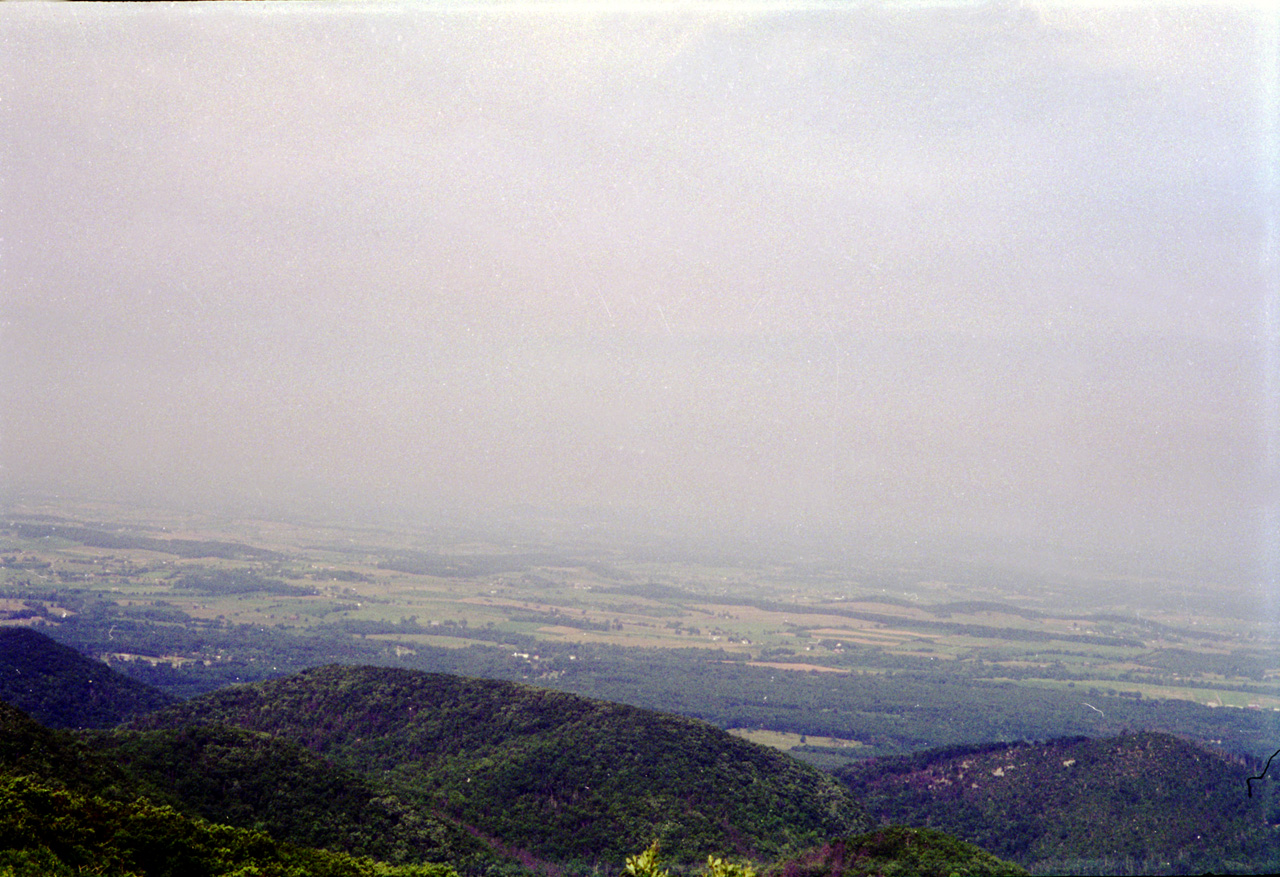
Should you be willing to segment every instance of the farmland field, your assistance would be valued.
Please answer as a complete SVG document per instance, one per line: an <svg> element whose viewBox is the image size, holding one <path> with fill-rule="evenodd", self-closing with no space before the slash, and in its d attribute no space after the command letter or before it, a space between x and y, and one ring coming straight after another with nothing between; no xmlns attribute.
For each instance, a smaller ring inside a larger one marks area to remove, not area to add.
<svg viewBox="0 0 1280 877"><path fill-rule="evenodd" d="M809 558L736 561L719 554L585 535L517 539L384 528L212 519L117 507L32 504L10 507L0 525L0 623L32 625L149 682L184 695L332 661L391 664L517 679L697 715L784 747L847 758L972 740L1101 733L1132 725L1164 727L1260 755L1271 747L1280 713L1280 653L1271 627L1232 604L1206 598L1227 591L1221 583L1174 577L1122 583L1062 574L958 565L950 577L936 563L819 562ZM1073 606L1068 595L1085 591L1113 598Z"/></svg>

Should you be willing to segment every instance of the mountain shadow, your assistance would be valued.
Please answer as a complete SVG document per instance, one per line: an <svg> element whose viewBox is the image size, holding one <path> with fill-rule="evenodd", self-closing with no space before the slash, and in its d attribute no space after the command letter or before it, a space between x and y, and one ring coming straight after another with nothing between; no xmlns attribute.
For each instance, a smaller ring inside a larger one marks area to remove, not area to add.
<svg viewBox="0 0 1280 877"><path fill-rule="evenodd" d="M155 710L175 702L175 698L143 683L129 678L35 630L25 627L0 627L0 700L18 708L42 724L52 728L104 728L113 726L132 716Z"/></svg>

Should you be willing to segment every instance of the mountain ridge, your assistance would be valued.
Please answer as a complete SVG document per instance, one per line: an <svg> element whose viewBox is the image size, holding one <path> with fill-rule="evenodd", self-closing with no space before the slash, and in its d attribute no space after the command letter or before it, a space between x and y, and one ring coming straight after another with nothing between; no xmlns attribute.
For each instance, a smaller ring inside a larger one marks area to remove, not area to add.
<svg viewBox="0 0 1280 877"><path fill-rule="evenodd" d="M836 775L882 822L934 827L1039 873L1195 873L1227 867L1231 870L1274 869L1280 862L1280 799L1274 783L1255 784L1255 797L1248 797L1246 779L1251 770L1244 762L1169 734L1141 731L1100 739L1077 737L1039 743L1007 743L951 748L869 760L837 770Z"/></svg>
<svg viewBox="0 0 1280 877"><path fill-rule="evenodd" d="M0 701L13 705L44 725L53 728L104 728L113 726L132 716L176 703L176 699L151 686L128 677L66 645L61 644L40 632L24 626L0 626Z"/></svg>
<svg viewBox="0 0 1280 877"><path fill-rule="evenodd" d="M832 779L786 755L740 739L704 722L511 682L473 679L390 668L329 665L277 680L227 688L130 721L125 727L137 731L210 723L232 725L292 740L350 770L383 777L387 788L418 805L536 857L560 861L616 861L646 846L656 834L675 861L690 862L726 849L766 857L868 826L859 805Z"/></svg>

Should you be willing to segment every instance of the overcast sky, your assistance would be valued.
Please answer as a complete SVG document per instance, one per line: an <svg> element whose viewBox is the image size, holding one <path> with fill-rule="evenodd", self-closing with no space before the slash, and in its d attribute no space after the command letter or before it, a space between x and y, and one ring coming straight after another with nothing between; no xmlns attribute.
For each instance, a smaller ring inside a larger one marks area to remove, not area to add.
<svg viewBox="0 0 1280 877"><path fill-rule="evenodd" d="M1203 7L918 4L443 7L389 4L4 4L0 11L0 479L9 498L32 493L360 515L379 507L436 516L505 514L513 507L701 532L956 543L1030 540L1091 551L1264 558L1267 513L1275 524L1277 261L1277 13L1271 4Z"/></svg>

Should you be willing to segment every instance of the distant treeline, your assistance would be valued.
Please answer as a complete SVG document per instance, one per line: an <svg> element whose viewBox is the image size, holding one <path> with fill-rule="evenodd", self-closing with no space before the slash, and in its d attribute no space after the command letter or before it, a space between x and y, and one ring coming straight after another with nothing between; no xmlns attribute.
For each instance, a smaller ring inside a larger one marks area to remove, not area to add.
<svg viewBox="0 0 1280 877"><path fill-rule="evenodd" d="M284 558L278 552L238 543L182 539L163 539L124 533L112 533L83 527L58 524L40 524L10 521L3 525L6 530L24 538L57 538L79 543L89 547L144 550L171 554L182 558L206 558L276 560Z"/></svg>
<svg viewBox="0 0 1280 877"><path fill-rule="evenodd" d="M206 570L201 572L184 574L174 579L173 586L177 589L192 590L219 596L260 592L279 595L300 596L314 596L318 594L316 588L289 584L279 579L270 578L250 570Z"/></svg>

